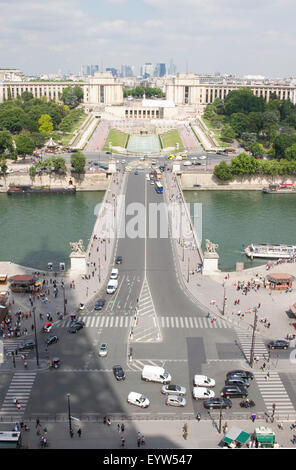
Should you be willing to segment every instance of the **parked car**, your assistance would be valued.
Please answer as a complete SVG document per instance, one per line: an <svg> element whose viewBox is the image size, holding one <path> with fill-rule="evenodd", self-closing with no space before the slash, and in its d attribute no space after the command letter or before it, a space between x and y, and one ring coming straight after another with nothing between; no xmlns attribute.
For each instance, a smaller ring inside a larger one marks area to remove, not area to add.
<svg viewBox="0 0 296 470"><path fill-rule="evenodd" d="M193 382L194 386L198 386L213 387L216 385L215 380L203 375L196 375L194 376L194 380Z"/></svg>
<svg viewBox="0 0 296 470"><path fill-rule="evenodd" d="M240 397L245 398L248 396L248 392L246 388L238 386L232 385L234 386L226 386L222 389L221 394L221 396L226 398L233 397Z"/></svg>
<svg viewBox="0 0 296 470"><path fill-rule="evenodd" d="M120 381L121 380L125 380L126 377L124 372L121 366L120 365L117 365L113 366L113 373L116 379L116 380Z"/></svg>
<svg viewBox="0 0 296 470"><path fill-rule="evenodd" d="M225 409L229 409L232 407L232 403L231 400L225 398L215 397L216 398L211 398L206 400L203 402L204 408L209 409L221 409L219 408Z"/></svg>
<svg viewBox="0 0 296 470"><path fill-rule="evenodd" d="M171 384L167 384L162 386L161 392L162 394L171 395L171 394L180 396L184 396L186 393L186 388L178 385Z"/></svg>
<svg viewBox="0 0 296 470"><path fill-rule="evenodd" d="M204 155L202 156L200 156L199 158L200 160L204 160L208 157Z"/></svg>
<svg viewBox="0 0 296 470"><path fill-rule="evenodd" d="M94 309L95 310L102 310L105 304L105 299L101 298L102 299L98 299L95 304Z"/></svg>
<svg viewBox="0 0 296 470"><path fill-rule="evenodd" d="M191 166L192 164L193 163L189 160L188 160L184 162L183 165L184 166Z"/></svg>
<svg viewBox="0 0 296 470"><path fill-rule="evenodd" d="M226 378L225 385L236 385L244 387L249 387L249 381L246 379L242 377L236 376L230 376Z"/></svg>
<svg viewBox="0 0 296 470"><path fill-rule="evenodd" d="M55 335L51 336L48 336L45 341L47 345L48 346L57 342L58 342L59 338Z"/></svg>
<svg viewBox="0 0 296 470"><path fill-rule="evenodd" d="M213 390L210 390L204 387L193 387L193 398L197 400L198 399L205 399L214 398L215 396L215 394Z"/></svg>
<svg viewBox="0 0 296 470"><path fill-rule="evenodd" d="M254 378L254 376L252 372L243 370L232 370L234 371L229 371L226 376L227 376L227 378L231 376L237 376L245 378L249 380L249 379L253 380Z"/></svg>
<svg viewBox="0 0 296 470"><path fill-rule="evenodd" d="M166 405L175 406L179 406L177 407L183 406L183 408L186 404L186 400L184 397L177 395L168 395L166 401Z"/></svg>
<svg viewBox="0 0 296 470"><path fill-rule="evenodd" d="M141 394L136 392L130 392L127 399L127 402L136 406L138 406L142 408L146 408L149 406L150 402L148 398Z"/></svg>
<svg viewBox="0 0 296 470"><path fill-rule="evenodd" d="M106 343L102 343L99 349L99 355L100 357L104 357L107 356L108 351L108 347Z"/></svg>
<svg viewBox="0 0 296 470"><path fill-rule="evenodd" d="M115 260L115 264L122 264L123 260L122 256L117 256Z"/></svg>
<svg viewBox="0 0 296 470"><path fill-rule="evenodd" d="M269 349L288 349L290 343L284 340L272 340L274 341L270 341L267 345Z"/></svg>

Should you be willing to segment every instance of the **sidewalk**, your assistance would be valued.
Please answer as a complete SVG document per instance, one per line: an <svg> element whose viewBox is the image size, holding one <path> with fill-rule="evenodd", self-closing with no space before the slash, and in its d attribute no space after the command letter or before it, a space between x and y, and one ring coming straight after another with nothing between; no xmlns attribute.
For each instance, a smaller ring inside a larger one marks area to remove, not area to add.
<svg viewBox="0 0 296 470"><path fill-rule="evenodd" d="M22 334L22 340L34 333L32 307L36 307L36 326L38 333L47 319L47 313L53 317L53 324L59 321L60 315L64 313L64 299L62 281L64 281L65 289L65 298L67 299L66 310L67 315L74 314L86 314L88 307L92 308L96 296L107 281L110 264L113 260L114 251L117 239L113 237L103 239L96 235L101 221L102 213L107 204L114 206L114 211L118 210L117 205L117 198L113 196L123 194L125 189L126 175L118 172L114 174L107 189L88 246L86 250L87 269L86 276L70 271L57 273L46 271L39 272L38 277L44 285L42 290L46 296L42 299L37 294L30 304L30 294L17 294L11 293L10 300L11 326L15 324L17 318L16 312L22 311L20 332L28 331ZM32 274L38 271L34 269L22 266L9 262L0 262L0 272L5 273L9 277L16 274ZM53 289L53 279L57 282L58 294L56 298ZM84 310L79 310L80 303L85 305ZM11 339L17 339L13 335Z"/></svg>
<svg viewBox="0 0 296 470"><path fill-rule="evenodd" d="M62 423L46 422L41 421L41 433L46 426L48 443L50 449L107 449L121 449L121 437L125 437L125 449L138 449L137 440L139 431L145 438L145 444L140 447L146 449L172 449L217 448L224 435L223 431L219 435L219 413L215 412L213 420L187 421L188 429L187 439L184 438L183 427L186 421L157 420L125 421L113 421L111 425L100 423L83 423L72 420L74 434L73 438L70 437L68 420ZM296 432L290 429L291 423L283 422L283 430L278 429L278 423L271 424L257 418L254 424L250 419L242 421L227 421L228 430L234 426L253 434L255 427L266 426L272 428L276 436L276 442L282 447L294 447L291 441ZM40 437L36 435L35 422L29 423L30 431L22 431L23 448L28 447L32 449L40 448ZM117 425L124 423L124 433L118 431ZM1 424L1 430L12 428L11 423L9 425ZM80 439L77 433L79 427L83 430ZM222 427L227 422L223 418Z"/></svg>

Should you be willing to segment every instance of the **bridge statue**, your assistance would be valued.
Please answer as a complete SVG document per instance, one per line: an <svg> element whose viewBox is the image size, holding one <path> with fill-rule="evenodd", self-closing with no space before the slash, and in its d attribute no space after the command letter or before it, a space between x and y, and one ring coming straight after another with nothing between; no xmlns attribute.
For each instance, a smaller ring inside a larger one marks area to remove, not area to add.
<svg viewBox="0 0 296 470"><path fill-rule="evenodd" d="M204 253L216 253L216 251L219 247L219 245L211 242L211 241L207 239L205 240L206 252Z"/></svg>
<svg viewBox="0 0 296 470"><path fill-rule="evenodd" d="M84 253L85 251L83 244L83 240L79 240L78 242L71 242L69 243L71 248L72 252L79 253Z"/></svg>

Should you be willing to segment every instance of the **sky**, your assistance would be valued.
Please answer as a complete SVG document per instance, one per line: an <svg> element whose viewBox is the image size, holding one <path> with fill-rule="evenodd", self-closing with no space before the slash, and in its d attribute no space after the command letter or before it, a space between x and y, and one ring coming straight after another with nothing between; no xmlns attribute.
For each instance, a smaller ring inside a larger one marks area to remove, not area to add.
<svg viewBox="0 0 296 470"><path fill-rule="evenodd" d="M119 68L121 64L134 65L139 73L139 66L147 62L168 64L171 58L177 66L178 72L211 73L259 74L271 77L287 77L296 76L296 62L294 58L296 42L295 26L296 0L78 0L0 0L0 68L19 68L26 74L79 72L82 65L98 64L100 69L108 67Z"/></svg>

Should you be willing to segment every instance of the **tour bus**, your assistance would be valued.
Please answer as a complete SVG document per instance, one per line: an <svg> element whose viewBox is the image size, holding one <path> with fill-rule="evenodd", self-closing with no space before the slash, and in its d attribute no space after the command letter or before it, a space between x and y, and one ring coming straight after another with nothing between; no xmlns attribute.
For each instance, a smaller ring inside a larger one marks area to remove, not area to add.
<svg viewBox="0 0 296 470"><path fill-rule="evenodd" d="M163 185L158 181L156 181L155 184L155 189L158 194L162 194L163 192Z"/></svg>
<svg viewBox="0 0 296 470"><path fill-rule="evenodd" d="M22 443L21 438L21 432L19 431L0 431L0 448L20 448Z"/></svg>

